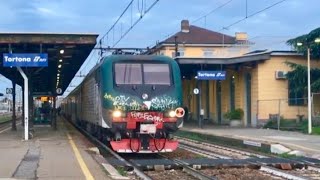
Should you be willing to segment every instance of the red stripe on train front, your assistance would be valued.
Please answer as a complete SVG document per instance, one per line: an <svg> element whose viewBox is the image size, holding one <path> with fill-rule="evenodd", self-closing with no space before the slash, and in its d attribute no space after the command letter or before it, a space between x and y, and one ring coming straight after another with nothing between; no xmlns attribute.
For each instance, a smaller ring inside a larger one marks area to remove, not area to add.
<svg viewBox="0 0 320 180"><path fill-rule="evenodd" d="M120 153L130 153L134 152L141 153L150 153L167 152L171 152L176 150L178 146L178 141L174 140L162 139L150 139L149 142L149 149L147 150L142 150L141 147L141 142L139 139L133 138L131 140L129 139L123 139L119 141L111 141L110 143L113 150Z"/></svg>

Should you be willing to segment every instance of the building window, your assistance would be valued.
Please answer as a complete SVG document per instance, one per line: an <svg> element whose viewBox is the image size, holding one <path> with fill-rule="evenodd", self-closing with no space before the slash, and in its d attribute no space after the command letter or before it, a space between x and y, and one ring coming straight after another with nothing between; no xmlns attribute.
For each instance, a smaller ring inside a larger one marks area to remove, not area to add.
<svg viewBox="0 0 320 180"><path fill-rule="evenodd" d="M298 90L300 91L294 90L297 89L292 82L288 80L288 105L293 106L302 106L306 105L306 101L305 99L303 90Z"/></svg>
<svg viewBox="0 0 320 180"><path fill-rule="evenodd" d="M184 53L185 55L184 50L185 49L180 48L178 49L178 53L176 56L175 51L172 52L172 56L173 58L176 57L184 57Z"/></svg>
<svg viewBox="0 0 320 180"><path fill-rule="evenodd" d="M178 56L183 57L184 57L185 51L183 48L179 48L178 51Z"/></svg>

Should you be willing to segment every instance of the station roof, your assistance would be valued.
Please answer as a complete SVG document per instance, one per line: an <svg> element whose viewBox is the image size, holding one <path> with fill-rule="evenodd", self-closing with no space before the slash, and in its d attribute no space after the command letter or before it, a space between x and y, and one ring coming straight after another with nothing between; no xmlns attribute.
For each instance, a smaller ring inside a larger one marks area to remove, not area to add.
<svg viewBox="0 0 320 180"><path fill-rule="evenodd" d="M58 86L64 92L75 75L92 50L95 45L98 34L82 34L52 33L0 33L0 54L9 53L11 48L12 53L48 53L48 67L21 67L31 81L30 84L33 88L34 95L54 95L57 87L57 74L59 74L60 78ZM15 67L3 67L3 62L1 59L0 64L0 74L11 80L15 80L18 85L23 85L23 79ZM61 49L65 52L60 53ZM58 66L61 64L60 69Z"/></svg>
<svg viewBox="0 0 320 180"><path fill-rule="evenodd" d="M211 64L226 65L242 63L257 61L261 61L270 59L270 56L302 56L302 54L295 51L268 51L264 50L266 51L257 51L250 53L245 54L241 56L231 57L222 57L218 58L212 57L213 58L205 57L196 58L184 57L179 57L175 58L179 64Z"/></svg>
<svg viewBox="0 0 320 180"><path fill-rule="evenodd" d="M213 58L205 57L196 58L184 57L179 57L175 58L179 65L181 70L181 74L184 76L193 75L197 72L196 71L202 68L210 70L221 69L222 66L235 69L240 65L244 66L249 67L255 66L258 62L269 60L272 56L302 56L302 54L295 51L273 51L263 50L261 51L256 51L245 54L241 56L231 57L211 57Z"/></svg>

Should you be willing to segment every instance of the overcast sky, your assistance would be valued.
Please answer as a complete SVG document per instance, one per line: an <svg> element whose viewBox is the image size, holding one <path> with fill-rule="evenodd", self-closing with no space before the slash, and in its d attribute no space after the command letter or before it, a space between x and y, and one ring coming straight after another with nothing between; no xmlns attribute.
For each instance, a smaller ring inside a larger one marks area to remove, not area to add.
<svg viewBox="0 0 320 180"><path fill-rule="evenodd" d="M247 32L250 40L255 43L251 50L260 49L289 50L291 49L284 44L287 39L307 33L320 26L320 13L319 8L320 4L320 0L287 0L241 22L230 27L226 30L221 31L221 29L243 18L261 10L282 0L247 0L247 12L246 9L246 0L160 0L125 37L114 47L142 47L153 46L156 41L161 41L176 32L180 30L180 23L182 19L188 19L191 24L234 36L235 32ZM82 33L96 33L102 35L106 33L131 0L27 0L14 0L6 1L2 0L0 7L0 32L37 32ZM116 27L113 36L113 30L109 33L108 38L104 38L104 44L112 46L118 40L121 33L126 31L139 17L139 12L143 12L142 1L144 1L144 7L148 7L156 0L140 0L139 5L137 0L135 0L132 7L132 14L130 7ZM196 22L193 21L225 3L228 4ZM0 92L3 92L3 88L10 85L4 82L4 80L0 80Z"/></svg>

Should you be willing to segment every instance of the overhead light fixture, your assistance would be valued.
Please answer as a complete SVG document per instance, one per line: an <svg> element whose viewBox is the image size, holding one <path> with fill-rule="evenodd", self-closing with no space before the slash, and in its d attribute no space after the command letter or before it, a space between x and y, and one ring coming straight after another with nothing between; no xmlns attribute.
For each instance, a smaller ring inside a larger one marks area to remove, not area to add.
<svg viewBox="0 0 320 180"><path fill-rule="evenodd" d="M59 63L58 68L61 68L62 65L60 64Z"/></svg>
<svg viewBox="0 0 320 180"><path fill-rule="evenodd" d="M60 59L59 62L62 62L62 59Z"/></svg>
<svg viewBox="0 0 320 180"><path fill-rule="evenodd" d="M58 75L57 79L59 80L60 77Z"/></svg>
<svg viewBox="0 0 320 180"><path fill-rule="evenodd" d="M60 75L58 72L57 76L59 77Z"/></svg>
<svg viewBox="0 0 320 180"><path fill-rule="evenodd" d="M63 54L64 52L64 50L62 48L60 51L60 54Z"/></svg>
<svg viewBox="0 0 320 180"><path fill-rule="evenodd" d="M302 46L304 44L300 42L299 43L298 41L297 46Z"/></svg>

